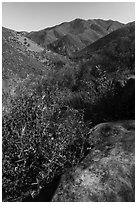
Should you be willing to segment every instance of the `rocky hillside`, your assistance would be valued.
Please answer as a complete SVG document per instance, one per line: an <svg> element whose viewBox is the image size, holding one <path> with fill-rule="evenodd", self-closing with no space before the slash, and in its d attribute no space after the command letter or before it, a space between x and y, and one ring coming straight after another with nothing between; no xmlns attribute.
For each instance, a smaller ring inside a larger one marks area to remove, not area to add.
<svg viewBox="0 0 137 204"><path fill-rule="evenodd" d="M120 23L119 22L110 20L106 21L100 19L88 20L78 19L76 19L70 22L66 22L59 25L53 27L47 28L43 30L35 32L30 32L27 36L34 41L43 47L47 47L58 53L65 55L69 55L76 51L80 50L86 46L92 43L102 37L117 29L121 28L124 24Z"/></svg>

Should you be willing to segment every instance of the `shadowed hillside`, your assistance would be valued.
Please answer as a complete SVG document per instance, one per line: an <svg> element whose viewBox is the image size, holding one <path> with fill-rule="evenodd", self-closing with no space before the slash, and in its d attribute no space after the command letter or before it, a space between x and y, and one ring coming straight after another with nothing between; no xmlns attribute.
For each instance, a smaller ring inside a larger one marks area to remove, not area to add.
<svg viewBox="0 0 137 204"><path fill-rule="evenodd" d="M135 102L135 83L134 79L135 71L135 26L134 22L133 22L114 32L100 39L94 43L77 53L72 58L75 62L79 63L79 70L76 78L75 85L73 87L75 94L78 92L82 95L79 108L85 109L85 120L91 120L92 116L96 122L101 122L103 118L108 121L115 119L134 118ZM86 96L88 99L85 100ZM78 99L77 102L78 105Z"/></svg>
<svg viewBox="0 0 137 204"><path fill-rule="evenodd" d="M130 45L133 49L134 44L135 36L134 30L135 32L135 22L134 22L127 24L121 28L109 34L88 46L84 49L76 53L74 56L79 57L84 57L88 58L92 56L93 53L98 51L98 52L103 50L103 52L105 48L108 48L108 52L109 50L108 46L112 46L114 45L112 44L116 44L119 42L121 44L116 46L118 46L124 49L124 48L128 48L128 42L129 44L132 40L132 44ZM113 51L113 46L112 48ZM113 54L115 54L114 52Z"/></svg>

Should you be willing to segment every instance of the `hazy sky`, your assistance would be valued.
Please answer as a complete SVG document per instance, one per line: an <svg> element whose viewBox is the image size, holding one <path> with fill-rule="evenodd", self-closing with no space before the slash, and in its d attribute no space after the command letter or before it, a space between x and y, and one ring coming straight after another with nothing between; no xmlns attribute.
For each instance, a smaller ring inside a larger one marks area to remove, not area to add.
<svg viewBox="0 0 137 204"><path fill-rule="evenodd" d="M63 22L70 21L76 18L91 19L97 18L106 19L110 19L119 21L125 23L127 23L135 20L135 3L127 2L72 2L2 2L2 25L9 28L16 30L23 30L28 31L39 30L44 28L53 26L59 24Z"/></svg>

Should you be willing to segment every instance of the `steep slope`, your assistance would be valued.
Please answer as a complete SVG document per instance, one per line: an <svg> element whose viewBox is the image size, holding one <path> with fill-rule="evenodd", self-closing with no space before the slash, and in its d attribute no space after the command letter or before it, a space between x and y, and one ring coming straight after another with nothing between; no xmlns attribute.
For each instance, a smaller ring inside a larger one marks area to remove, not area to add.
<svg viewBox="0 0 137 204"><path fill-rule="evenodd" d="M94 52L100 49L104 49L106 47L110 46L110 43L118 43L118 40L120 43L120 40L126 41L126 37L132 40L133 40L134 36L135 26L135 22L134 22L127 24L121 28L105 36L93 43L92 43L88 46L80 51L74 54L77 56L81 56L80 57L84 55L86 56L86 55L88 56ZM124 47L124 43L123 42L123 47ZM122 44L118 45L121 46ZM127 44L125 45L126 47L127 45ZM127 40L128 42L128 39Z"/></svg>
<svg viewBox="0 0 137 204"><path fill-rule="evenodd" d="M7 102L9 105L10 98L24 94L30 95L34 91L36 86L42 82L40 81L44 78L46 79L48 71L54 69L62 68L71 64L72 65L71 61L65 57L61 55L48 50L43 48L33 41L26 37L26 32L19 32L2 27L2 66L3 66L2 70L3 76L2 74L3 82L3 108L6 107Z"/></svg>
<svg viewBox="0 0 137 204"><path fill-rule="evenodd" d="M123 118L129 119L134 118L135 104L135 80L134 82L135 74L135 27L134 22L106 36L87 47L74 55L76 57L72 58L78 65L79 69L76 76L75 84L72 89L76 97L79 92L79 101L77 97L75 103L73 99L71 102L73 107L81 108L84 109L85 115L85 121L90 120L95 122L95 124L101 122L102 120L106 121L110 120L125 119Z"/></svg>
<svg viewBox="0 0 137 204"><path fill-rule="evenodd" d="M48 45L47 44L48 49L52 50L57 53L59 53L65 56L71 56L71 52L72 53L83 48L83 44L81 42L78 38L73 36L69 34L70 35L66 35L61 38L62 39L57 40L54 42Z"/></svg>
<svg viewBox="0 0 137 204"><path fill-rule="evenodd" d="M49 47L58 52L62 54L62 49L70 49L71 52L74 52L85 47L86 46L104 36L117 29L122 27L123 25L124 24L114 21L110 20L106 21L100 19L88 20L78 19L76 19L70 22L66 22L56 26L39 31L35 32L32 32L27 35L29 38L36 42L40 45L46 48L49 44L50 45ZM73 49L69 48L73 45ZM71 37L71 44L70 41L70 35ZM65 39L64 36L68 36Z"/></svg>
<svg viewBox="0 0 137 204"><path fill-rule="evenodd" d="M107 72L122 71L133 71L133 75L134 73L135 61L135 26L134 22L132 23L127 25L122 28L117 30L102 38L88 46L82 50L78 52L73 55L74 57L73 59L80 62L81 66L85 68L90 69L91 74L95 75L95 71L96 72L100 70L109 71Z"/></svg>
<svg viewBox="0 0 137 204"><path fill-rule="evenodd" d="M28 95L33 92L33 87L46 75L47 71L45 67L37 60L32 56L28 50L27 46L22 45L21 40L20 42L19 37L15 31L4 28L2 30L2 69L3 89L3 109L8 102L9 104L10 98L17 96L16 95L26 94ZM34 46L38 47L37 45Z"/></svg>
<svg viewBox="0 0 137 204"><path fill-rule="evenodd" d="M2 39L2 44L3 62L3 78L7 77L7 74L10 74L11 72L21 78L25 78L27 75L28 74L42 75L44 70L44 68L41 63L40 63L35 59L33 57L29 56L29 52L28 54L26 46L23 46L20 38L22 37L20 36L16 36L16 32L5 28L3 28ZM19 42L18 40L19 37ZM34 51L33 49L32 51ZM38 68L39 66L39 70Z"/></svg>

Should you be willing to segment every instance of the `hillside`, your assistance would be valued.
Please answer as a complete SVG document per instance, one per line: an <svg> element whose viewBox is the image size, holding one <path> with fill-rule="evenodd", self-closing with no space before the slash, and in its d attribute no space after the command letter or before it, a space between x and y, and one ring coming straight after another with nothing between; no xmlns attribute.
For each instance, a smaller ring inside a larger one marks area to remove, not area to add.
<svg viewBox="0 0 137 204"><path fill-rule="evenodd" d="M99 71L103 71L111 74L115 72L120 73L122 72L128 74L134 75L135 61L135 24L133 21L133 23L126 25L122 28L117 30L102 38L88 46L82 50L78 52L75 53L71 59L77 62L79 62L79 66L80 64L82 70L86 72L87 71L96 78L98 73L99 75Z"/></svg>
<svg viewBox="0 0 137 204"><path fill-rule="evenodd" d="M42 75L43 75L45 70L41 63L40 63L34 58L30 56L28 50L32 48L30 48L24 43L24 46L23 43L23 37L15 33L17 32L4 28L1 30L3 31L2 36L2 43L3 61L3 78L7 78L8 77L7 74L12 74L16 75L21 78L26 78L28 73L29 74ZM37 48L35 48L31 50L33 51ZM29 43L28 41L26 44ZM26 40L24 40L25 43ZM39 47L36 45L35 45L35 46ZM30 47L32 46L31 44ZM39 66L39 70L38 68Z"/></svg>
<svg viewBox="0 0 137 204"><path fill-rule="evenodd" d="M27 36L34 41L43 47L47 47L58 53L63 54L71 54L76 51L81 49L97 40L102 37L117 29L121 28L124 24L120 23L119 22L110 20L106 21L100 19L88 20L78 19L76 19L70 22L66 22L59 25L53 27L47 28L43 30L35 32L30 32Z"/></svg>
<svg viewBox="0 0 137 204"><path fill-rule="evenodd" d="M69 23L66 23L34 33L19 32L5 28L2 29L2 33L3 87L2 146L2 198L4 202L22 202L29 201L33 202L48 201L80 201L127 201L129 202L134 201L134 187L135 183L134 174L134 137L135 101L135 29L134 22L126 25L122 25L115 21L93 20L86 20L77 19ZM87 41L83 43L82 38L87 39L87 35L92 42ZM96 37L94 42L92 36ZM89 26L91 27L89 36ZM32 35L35 39L31 39Z"/></svg>
<svg viewBox="0 0 137 204"><path fill-rule="evenodd" d="M78 77L79 89L85 90L89 92L88 97L89 95L90 101L94 100L93 99L94 93L96 97L100 91L98 98L103 94L109 94L108 99L103 99L102 104L99 109L97 108L99 114L95 114L98 119L103 117L108 114L111 118L113 115L113 119L119 115L124 116L127 112L122 110L124 109L126 102L132 105L133 110L130 112L134 113L134 93L135 89L134 85L135 69L135 26L134 22L133 22L116 31L115 31L108 35L100 39L96 42L88 46L84 49L74 55L71 59L79 64L79 73ZM91 119L92 116L95 109L96 105L92 109L88 108L92 102L88 102L85 106L85 109L89 111L87 111L86 117ZM131 81L130 91L124 91L125 95L121 94L122 89L126 90L128 86L127 83L131 77ZM91 92L93 85L95 90ZM129 111L130 107L127 111L129 115ZM129 96L130 92L132 94ZM92 95L90 99L90 94ZM128 106L126 104L126 109Z"/></svg>
<svg viewBox="0 0 137 204"><path fill-rule="evenodd" d="M18 35L16 31L11 30L4 28L2 30L2 65L3 93L3 108L7 108L7 107L10 103L11 99L19 95L25 94L30 95L33 93L34 86L34 82L37 84L45 75L47 71L43 65L31 55L29 51L28 46L26 46L20 41L21 36ZM34 46L37 47L37 45ZM31 44L30 47L32 46Z"/></svg>
<svg viewBox="0 0 137 204"><path fill-rule="evenodd" d="M121 28L109 34L104 37L101 38L95 42L90 44L90 45L86 47L80 51L76 53L75 54L74 56L80 57L84 57L84 56L88 58L91 55L95 52L100 51L98 50L103 50L107 47L112 45L113 47L113 44L117 44L120 43L119 47L123 48L124 50L124 47L128 47L128 44L126 43L130 43L130 40L132 40L132 45L131 43L132 49L133 49L135 34L134 36L135 26L135 22L133 22L125 25ZM125 46L124 44L125 42Z"/></svg>
<svg viewBox="0 0 137 204"><path fill-rule="evenodd" d="M32 41L26 37L26 32L19 32L2 27L2 68L3 90L3 108L10 104L11 99L19 95L30 95L34 92L36 87L41 83L42 79L47 77L48 70L57 69L63 67L67 64L72 64L69 59L63 56L43 48L36 43Z"/></svg>

